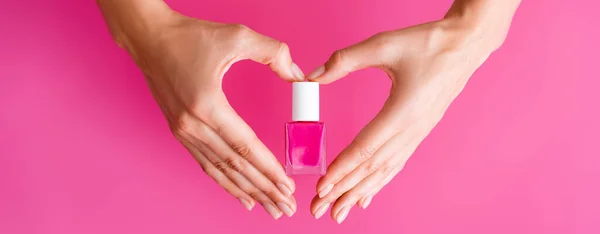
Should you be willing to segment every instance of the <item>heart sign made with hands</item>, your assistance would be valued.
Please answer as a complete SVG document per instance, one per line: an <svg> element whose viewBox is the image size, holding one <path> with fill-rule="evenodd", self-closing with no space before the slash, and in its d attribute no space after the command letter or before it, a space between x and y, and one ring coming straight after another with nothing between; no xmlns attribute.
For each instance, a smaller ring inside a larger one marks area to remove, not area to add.
<svg viewBox="0 0 600 234"><path fill-rule="evenodd" d="M286 82L309 81L327 85L357 70L374 67L385 71L392 81L389 97L379 113L333 161L316 185L316 194L311 205L311 213L318 219L331 207L331 217L340 224L356 204L365 209L374 197L404 166L408 159L443 116L449 106L464 88L470 77L504 41L514 13L520 1L516 0L505 1L501 4L492 4L487 1L456 1L444 19L397 30L382 32L354 45L335 51L324 65L305 76L292 59L288 46L284 43L260 34L244 25L215 23L191 18L173 11L163 1L115 1L107 0L98 2L115 41L128 52L143 72L152 93L168 122L174 135L197 160L205 172L250 211L258 202L275 220L284 215L291 216L298 210L294 197L295 185L271 151L260 141L250 127L241 119L228 102L222 88L223 76L233 64L241 60L250 60L267 65Z"/></svg>

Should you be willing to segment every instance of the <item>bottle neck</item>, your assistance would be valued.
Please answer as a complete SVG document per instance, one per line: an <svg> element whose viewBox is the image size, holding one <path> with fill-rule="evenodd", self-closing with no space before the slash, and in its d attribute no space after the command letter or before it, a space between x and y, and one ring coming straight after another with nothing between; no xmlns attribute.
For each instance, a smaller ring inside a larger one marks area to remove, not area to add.
<svg viewBox="0 0 600 234"><path fill-rule="evenodd" d="M320 119L318 115L313 113L313 115L300 115L292 116L292 122L320 122Z"/></svg>
<svg viewBox="0 0 600 234"><path fill-rule="evenodd" d="M312 121L308 120L309 121L305 120L294 120L290 122L295 123L321 123L321 121L317 120L316 121Z"/></svg>

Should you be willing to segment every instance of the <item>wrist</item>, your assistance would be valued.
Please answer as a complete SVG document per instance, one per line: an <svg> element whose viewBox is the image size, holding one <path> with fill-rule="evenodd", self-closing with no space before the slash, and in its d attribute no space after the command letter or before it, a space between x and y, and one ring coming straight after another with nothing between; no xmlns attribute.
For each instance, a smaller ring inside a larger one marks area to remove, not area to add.
<svg viewBox="0 0 600 234"><path fill-rule="evenodd" d="M441 28L444 33L446 40L452 44L452 48L463 51L476 51L483 55L492 53L494 51L503 44L504 38L501 32L493 30L488 30L486 25L475 23L464 18L445 18L435 23Z"/></svg>
<svg viewBox="0 0 600 234"><path fill-rule="evenodd" d="M142 40L155 37L160 31L171 19L174 13L163 0L97 0L97 3L104 17L112 37L119 46L126 48L132 43L137 43Z"/></svg>
<svg viewBox="0 0 600 234"><path fill-rule="evenodd" d="M443 25L445 25L453 31L458 31L464 41L479 47L489 53L493 52L503 44L507 35L512 19L517 8L521 0L456 0L448 12L441 21Z"/></svg>

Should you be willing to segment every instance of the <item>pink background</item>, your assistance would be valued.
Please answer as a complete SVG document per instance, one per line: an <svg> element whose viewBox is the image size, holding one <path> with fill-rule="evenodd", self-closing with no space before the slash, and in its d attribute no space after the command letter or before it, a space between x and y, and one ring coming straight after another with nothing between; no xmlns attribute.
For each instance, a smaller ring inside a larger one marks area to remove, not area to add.
<svg viewBox="0 0 600 234"><path fill-rule="evenodd" d="M597 1L525 0L516 15L506 43L477 72L441 122L410 159L406 168L376 197L368 210L354 209L342 226L327 218L314 221L308 208L316 177L297 177L298 213L293 217L275 221L261 209L248 212L204 174L194 160L172 136L140 73L126 53L112 42L94 1L51 0L43 1L2 1L0 5L0 233L278 233L295 234L318 233L600 233L600 159L599 138L600 98L598 8ZM259 32L289 43L296 61L306 73L324 62L333 50L349 45L377 32L439 19L451 4L451 0L426 1L404 0L309 0L297 1L265 0L256 1L234 0L171 0L172 7L186 14L210 20L245 23ZM260 138L283 160L283 126L290 118L291 86L281 81L266 67L249 62L243 62L235 65L225 78L225 88L235 109L255 130ZM346 79L322 88L322 117L329 127L328 152L330 161L376 113L383 103L390 82L381 71L367 70L352 74Z"/></svg>

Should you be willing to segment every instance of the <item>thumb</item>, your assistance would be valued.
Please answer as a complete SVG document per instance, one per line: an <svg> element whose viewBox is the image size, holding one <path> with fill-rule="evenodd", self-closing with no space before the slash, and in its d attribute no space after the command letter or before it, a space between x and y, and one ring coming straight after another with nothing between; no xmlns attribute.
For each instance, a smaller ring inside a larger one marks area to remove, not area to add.
<svg viewBox="0 0 600 234"><path fill-rule="evenodd" d="M247 30L250 32L246 34L245 41L241 47L242 52L244 59L250 59L256 62L267 65L284 80L291 82L304 80L304 75L300 68L292 61L290 50L286 43L279 41L250 30Z"/></svg>
<svg viewBox="0 0 600 234"><path fill-rule="evenodd" d="M379 34L366 40L343 49L338 50L332 54L328 61L322 66L316 69L307 76L308 80L326 84L333 82L344 77L350 73L359 70L370 67L374 67L383 68L383 62L385 57L389 56L388 54L394 51L387 50L386 41Z"/></svg>

